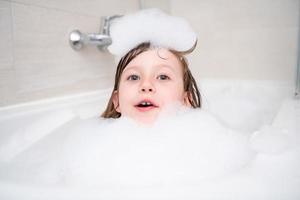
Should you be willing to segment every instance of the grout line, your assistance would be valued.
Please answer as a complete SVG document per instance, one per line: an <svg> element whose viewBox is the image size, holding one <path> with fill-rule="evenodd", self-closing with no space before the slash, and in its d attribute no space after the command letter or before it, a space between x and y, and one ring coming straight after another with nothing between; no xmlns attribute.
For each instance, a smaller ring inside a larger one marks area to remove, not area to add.
<svg viewBox="0 0 300 200"><path fill-rule="evenodd" d="M13 98L15 101L18 97L17 96L19 87L19 83L20 83L17 78L16 63L16 44L15 37L16 39L15 32L15 13L13 7L13 5L10 0L10 12L11 20L10 18L11 27L10 25L11 31L11 45L12 63L12 67L14 79L14 86L13 84L14 90L14 94Z"/></svg>
<svg viewBox="0 0 300 200"><path fill-rule="evenodd" d="M14 71L16 70L15 65L15 16L13 6L11 2L10 4L10 9L11 23L10 21L11 25L10 27L11 29L11 33L12 49L12 66Z"/></svg>

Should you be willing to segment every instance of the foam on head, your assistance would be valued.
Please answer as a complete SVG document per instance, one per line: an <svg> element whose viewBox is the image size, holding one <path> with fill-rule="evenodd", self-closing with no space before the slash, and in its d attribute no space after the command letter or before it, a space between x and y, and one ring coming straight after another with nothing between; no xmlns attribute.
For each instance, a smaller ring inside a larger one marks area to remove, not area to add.
<svg viewBox="0 0 300 200"><path fill-rule="evenodd" d="M186 20L182 18L168 15L164 13L158 9L146 9L133 14L126 15L121 18L114 20L112 24L110 29L110 33L112 40L112 44L107 48L111 53L119 58L124 56L128 52L132 49L139 44L143 42L150 42L154 46L162 47L171 49L179 51L186 51L192 48L195 44L197 40L196 34Z"/></svg>

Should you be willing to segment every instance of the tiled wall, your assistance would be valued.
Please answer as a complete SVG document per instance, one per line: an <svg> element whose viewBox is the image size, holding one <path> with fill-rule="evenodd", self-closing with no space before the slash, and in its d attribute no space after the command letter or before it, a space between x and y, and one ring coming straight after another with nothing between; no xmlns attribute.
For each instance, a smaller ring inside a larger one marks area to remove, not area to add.
<svg viewBox="0 0 300 200"><path fill-rule="evenodd" d="M100 26L100 17L105 15L122 14L138 10L139 6L138 1L134 0L112 0L108 1L104 0L92 0L88 1L72 0L18 0L6 1L0 0L0 36L1 40L0 51L0 106L8 105L35 100L71 94L105 88L112 86L113 73L115 65L113 57L108 53L103 53L92 47L88 47L83 51L77 52L71 49L68 42L68 35L75 28L87 33L95 33L99 32Z"/></svg>
<svg viewBox="0 0 300 200"><path fill-rule="evenodd" d="M172 14L185 17L190 21L198 33L198 46L195 53L191 55L191 68L193 68L197 77L247 79L257 79L290 80L294 82L297 63L299 24L300 0L199 0L192 0L186 1L176 0L172 0L171 9Z"/></svg>
<svg viewBox="0 0 300 200"><path fill-rule="evenodd" d="M29 101L112 87L115 65L113 57L108 53L101 52L92 47L87 48L83 51L76 52L71 49L68 43L68 34L75 28L87 33L98 33L100 25L100 17L105 15L122 14L138 10L141 3L146 7L157 6L173 14L187 18L198 33L198 46L196 50L190 57L191 68L197 78L224 78L290 80L294 79L297 59L297 51L299 24L299 0L166 0L162 1L152 0L91 0L87 1L77 0L0 0L0 107Z"/></svg>

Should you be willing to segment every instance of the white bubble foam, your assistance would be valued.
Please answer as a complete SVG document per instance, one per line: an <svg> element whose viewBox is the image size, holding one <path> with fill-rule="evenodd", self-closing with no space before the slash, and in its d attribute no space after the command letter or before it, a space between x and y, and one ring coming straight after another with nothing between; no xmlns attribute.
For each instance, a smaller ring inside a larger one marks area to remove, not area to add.
<svg viewBox="0 0 300 200"><path fill-rule="evenodd" d="M254 155L247 142L247 137L232 131L222 126L210 115L203 111L185 113L181 116L172 117L167 119L162 119L152 127L138 125L128 119L123 118L114 123L107 125L96 131L92 131L81 133L77 132L76 136L72 135L69 139L66 145L66 158L68 159L69 173L67 179L70 184L76 184L102 185L115 187L120 185L127 186L134 186L164 184L194 183L199 181L224 175L241 168L251 161Z"/></svg>
<svg viewBox="0 0 300 200"><path fill-rule="evenodd" d="M51 183L55 182L61 174L52 176L55 178L47 180L48 174L55 173L64 173L61 179L72 185L109 185L113 186L120 185L149 185L167 183L195 182L227 174L244 166L253 159L253 151L249 148L247 137L223 126L210 114L201 110L188 110L180 108L170 117L163 117L151 127L139 124L127 118L103 121L98 118L83 120L78 119L71 122L22 153L12 160L11 165L25 166L29 169L31 165L35 166L35 175L46 182ZM55 157L53 153L59 150L60 157ZM24 175L25 179L31 177L30 173ZM61 161L59 170L56 159Z"/></svg>
<svg viewBox="0 0 300 200"><path fill-rule="evenodd" d="M107 48L110 52L118 57L122 57L130 50L139 44L143 42L151 42L152 45L157 46L174 49L180 51L184 51L188 50L193 47L197 39L196 34L186 20L182 18L168 15L164 13L158 9L146 9L135 13L126 15L119 19L114 20L110 28L110 33L112 40L112 44Z"/></svg>
<svg viewBox="0 0 300 200"><path fill-rule="evenodd" d="M216 111L212 113L206 109L198 110L179 107L171 107L172 112L166 111L158 121L152 126L145 126L126 118L105 120L98 118L74 119L41 139L5 163L0 163L0 197L15 195L23 198L34 195L35 199L41 199L42 195L56 199L62 199L72 196L68 199L134 199L154 199L158 197L162 199L256 199L299 199L300 175L299 171L300 163L300 139L298 135L297 121L299 112L295 108L300 103L283 106L280 119L281 123L264 126L254 134L231 129L234 125L241 128L247 121L251 119L246 111L251 108L242 103L238 104L231 97L232 101L223 100L237 106L241 111L240 116L244 121L240 119L238 123L224 123ZM263 116L264 111L270 109L261 107L251 114L257 120ZM246 100L250 103L251 98L237 98L236 101ZM222 112L230 112L230 108L223 108ZM224 94L223 99L230 98ZM15 186L6 183L16 183ZM43 188L43 193L37 192ZM250 130L256 129L253 125ZM34 186L29 189L30 184ZM58 187L59 191L55 192Z"/></svg>

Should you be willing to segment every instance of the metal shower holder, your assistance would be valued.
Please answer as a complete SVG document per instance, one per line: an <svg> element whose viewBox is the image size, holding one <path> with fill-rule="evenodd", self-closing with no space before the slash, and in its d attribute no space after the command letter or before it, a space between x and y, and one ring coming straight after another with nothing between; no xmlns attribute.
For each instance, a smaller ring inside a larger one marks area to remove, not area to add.
<svg viewBox="0 0 300 200"><path fill-rule="evenodd" d="M107 49L106 48L111 44L112 44L112 40L110 36L110 27L111 21L115 19L116 18L122 17L122 15L112 15L114 16L110 16L102 17L102 25L100 29L100 33L96 34L97 33L91 33L85 34L78 30L73 30L69 35L69 41L70 45L73 49L77 51L81 50L84 46L91 45L97 46L98 49L102 51Z"/></svg>

